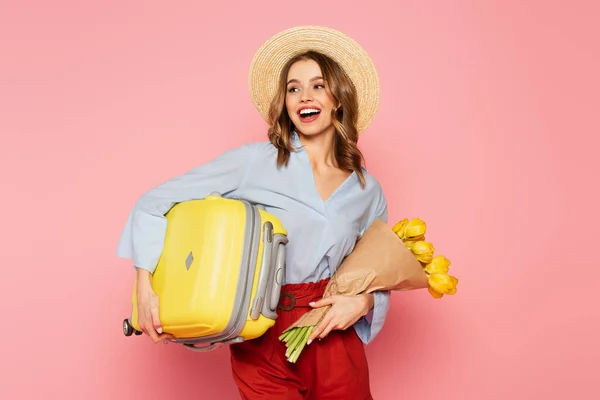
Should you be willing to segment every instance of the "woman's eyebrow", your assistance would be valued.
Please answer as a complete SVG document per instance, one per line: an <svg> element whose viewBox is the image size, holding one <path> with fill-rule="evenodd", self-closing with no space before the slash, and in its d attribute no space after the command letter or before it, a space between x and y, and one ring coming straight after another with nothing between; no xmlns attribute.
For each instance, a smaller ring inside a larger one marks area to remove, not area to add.
<svg viewBox="0 0 600 400"><path fill-rule="evenodd" d="M316 76L312 78L311 78L309 82L312 82L316 80L321 80L324 78L321 76ZM291 83L299 83L299 80L297 79L292 79L286 83L289 85Z"/></svg>

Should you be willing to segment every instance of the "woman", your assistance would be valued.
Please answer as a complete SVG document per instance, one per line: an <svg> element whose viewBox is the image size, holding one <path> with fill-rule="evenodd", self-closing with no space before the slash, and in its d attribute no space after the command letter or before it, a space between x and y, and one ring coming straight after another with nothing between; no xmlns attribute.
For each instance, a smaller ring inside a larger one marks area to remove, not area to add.
<svg viewBox="0 0 600 400"><path fill-rule="evenodd" d="M377 76L369 58L355 42L339 32L320 27L301 27L285 31L268 40L256 54L251 66L250 79L253 101L269 125L268 141L247 144L228 151L213 160L150 190L139 199L129 217L119 245L118 255L132 259L137 271L138 319L143 331L156 342L171 338L167 332L162 332L158 307L159 300L151 287L152 274L161 252L166 226L164 215L175 203L204 197L214 190L229 198L242 198L265 206L266 210L279 218L288 232L285 280L276 323L263 337L230 346L233 375L243 399L294 399L371 399L364 343L369 343L382 327L389 304L389 292L322 298L323 291L330 277L375 218L387 219L386 201L380 185L361 165L362 156L357 146L358 137L373 117L378 101ZM325 319L317 326L297 363L291 364L285 360L285 346L277 339L281 332L310 308L332 305Z"/></svg>

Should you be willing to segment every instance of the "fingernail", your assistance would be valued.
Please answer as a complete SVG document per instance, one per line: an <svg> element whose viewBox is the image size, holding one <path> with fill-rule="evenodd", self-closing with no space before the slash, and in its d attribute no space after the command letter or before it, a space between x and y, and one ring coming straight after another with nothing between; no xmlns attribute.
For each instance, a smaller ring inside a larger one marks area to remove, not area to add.
<svg viewBox="0 0 600 400"><path fill-rule="evenodd" d="M162 327L159 327L157 330L157 331L160 335L162 332Z"/></svg>
<svg viewBox="0 0 600 400"><path fill-rule="evenodd" d="M314 306L315 304L315 302L310 302L309 304L310 306Z"/></svg>
<svg viewBox="0 0 600 400"><path fill-rule="evenodd" d="M309 339L307 342L307 346L308 345L313 341Z"/></svg>

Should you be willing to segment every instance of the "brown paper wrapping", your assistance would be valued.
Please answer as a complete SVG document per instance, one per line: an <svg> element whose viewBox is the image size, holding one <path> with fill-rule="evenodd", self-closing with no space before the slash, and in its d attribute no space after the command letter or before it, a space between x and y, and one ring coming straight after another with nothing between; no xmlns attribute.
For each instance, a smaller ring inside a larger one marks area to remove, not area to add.
<svg viewBox="0 0 600 400"><path fill-rule="evenodd" d="M382 290L404 291L425 288L429 287L427 277L420 263L386 223L377 218L363 235L349 256L345 259L328 284L323 297L335 295L354 295ZM310 310L289 327L285 331L296 327L316 326L322 319L330 307L328 306Z"/></svg>

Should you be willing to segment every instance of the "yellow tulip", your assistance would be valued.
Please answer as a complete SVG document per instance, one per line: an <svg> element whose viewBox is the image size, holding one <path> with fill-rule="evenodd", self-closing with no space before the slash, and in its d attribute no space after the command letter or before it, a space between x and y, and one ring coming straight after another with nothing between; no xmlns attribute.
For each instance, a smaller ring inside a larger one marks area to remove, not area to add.
<svg viewBox="0 0 600 400"><path fill-rule="evenodd" d="M445 273L434 273L429 276L428 281L430 287L434 290L440 293L445 294L451 295L456 293L456 287L458 283L458 279Z"/></svg>
<svg viewBox="0 0 600 400"><path fill-rule="evenodd" d="M405 229L405 238L414 240L418 238L423 239L426 231L426 225L424 221L418 218L414 218L408 223Z"/></svg>
<svg viewBox="0 0 600 400"><path fill-rule="evenodd" d="M429 292L432 296L433 297L437 299L441 298L445 295L436 291L430 287L428 287L428 290Z"/></svg>
<svg viewBox="0 0 600 400"><path fill-rule="evenodd" d="M452 276L449 277L453 280L455 286L459 285L458 284L458 279L456 277Z"/></svg>
<svg viewBox="0 0 600 400"><path fill-rule="evenodd" d="M450 261L442 255L438 255L433 258L431 262L427 264L424 268L425 272L429 274L438 273L447 273L449 269Z"/></svg>
<svg viewBox="0 0 600 400"><path fill-rule="evenodd" d="M412 249L412 248L416 242L417 243L420 240L404 240L403 242L408 249Z"/></svg>
<svg viewBox="0 0 600 400"><path fill-rule="evenodd" d="M420 241L424 241L426 240L425 235L418 235L420 236L410 237L405 237L405 240L408 240L414 242Z"/></svg>
<svg viewBox="0 0 600 400"><path fill-rule="evenodd" d="M408 219L406 218L405 218L394 225L392 229L401 239L404 237L404 232L405 228L408 223Z"/></svg>
<svg viewBox="0 0 600 400"><path fill-rule="evenodd" d="M412 245L411 250L415 256L420 262L425 263L429 263L432 261L434 252L435 251L434 247L430 242L422 241L418 241Z"/></svg>

